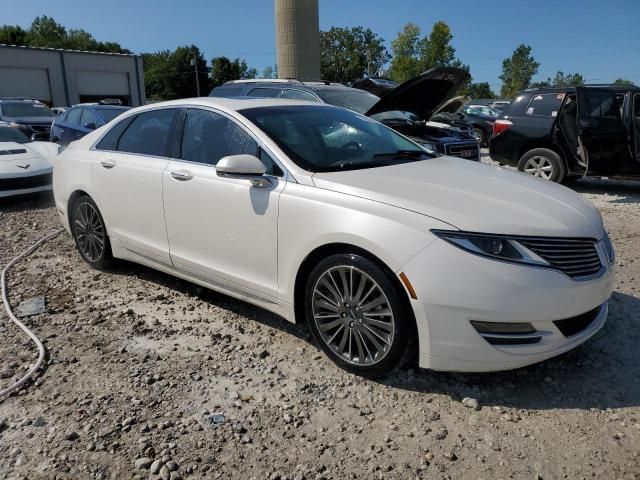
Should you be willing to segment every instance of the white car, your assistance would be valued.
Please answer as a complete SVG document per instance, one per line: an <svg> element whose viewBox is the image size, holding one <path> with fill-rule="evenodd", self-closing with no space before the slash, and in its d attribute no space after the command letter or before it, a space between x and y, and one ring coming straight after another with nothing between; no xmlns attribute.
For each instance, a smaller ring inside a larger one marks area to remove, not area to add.
<svg viewBox="0 0 640 480"><path fill-rule="evenodd" d="M95 268L106 268L115 257L137 262L263 307L293 322L307 323L325 354L346 370L368 376L385 375L416 352L419 366L438 370L487 371L517 368L552 357L582 344L604 325L614 278L614 253L598 211L572 190L513 171L451 157L434 157L397 132L365 116L330 105L291 100L202 98L173 101L136 108L70 145L54 161L54 197L61 221L74 237L81 257ZM334 142L338 130L343 142Z"/></svg>
<svg viewBox="0 0 640 480"><path fill-rule="evenodd" d="M52 189L52 166L50 158L58 153L58 146L47 142L32 141L21 131L6 124L0 123L0 197L4 197L48 191Z"/></svg>

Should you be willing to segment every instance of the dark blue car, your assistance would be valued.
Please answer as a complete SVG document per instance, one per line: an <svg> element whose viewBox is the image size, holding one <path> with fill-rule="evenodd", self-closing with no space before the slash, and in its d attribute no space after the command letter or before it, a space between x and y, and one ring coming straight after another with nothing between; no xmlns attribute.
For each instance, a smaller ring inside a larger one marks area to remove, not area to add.
<svg viewBox="0 0 640 480"><path fill-rule="evenodd" d="M119 106L100 104L80 104L74 106L65 112L57 116L53 122L50 133L50 141L65 145L81 138L88 133L103 125L128 110L130 107Z"/></svg>

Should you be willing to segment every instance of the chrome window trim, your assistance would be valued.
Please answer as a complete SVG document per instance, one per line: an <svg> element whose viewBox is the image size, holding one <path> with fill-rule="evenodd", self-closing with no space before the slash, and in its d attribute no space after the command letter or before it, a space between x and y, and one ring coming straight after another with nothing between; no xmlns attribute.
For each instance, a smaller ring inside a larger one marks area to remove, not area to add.
<svg viewBox="0 0 640 480"><path fill-rule="evenodd" d="M170 108L178 110L198 109L212 112L224 116L244 130L257 144L261 148L265 150L283 172L282 176L265 175L264 177L281 178L288 182L297 183L294 178L277 155L266 145L251 131L249 126L236 117L228 113L213 107L193 104L185 104L177 106L173 105L160 107L149 109L139 112L135 112L120 119L107 130L93 143L89 149L91 151L102 152L123 155L136 155L145 157L161 159L198 165L216 167L213 165L185 160L177 158L129 152L115 150L107 150L97 149L96 146L102 139L106 135L121 122L132 116L147 112Z"/></svg>

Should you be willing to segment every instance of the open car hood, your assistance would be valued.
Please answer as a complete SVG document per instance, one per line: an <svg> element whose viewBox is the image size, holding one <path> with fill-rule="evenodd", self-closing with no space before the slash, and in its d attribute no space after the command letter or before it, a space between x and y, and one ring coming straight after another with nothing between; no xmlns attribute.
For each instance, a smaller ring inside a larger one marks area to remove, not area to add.
<svg viewBox="0 0 640 480"><path fill-rule="evenodd" d="M433 115L441 113L447 113L452 114L456 112L471 100L471 97L462 95L450 99L445 102L438 108L433 112Z"/></svg>
<svg viewBox="0 0 640 480"><path fill-rule="evenodd" d="M429 70L388 91L377 103L366 112L367 116L389 111L406 111L414 114L422 120L428 120L435 111L440 107L457 91L460 86L470 79L470 74L463 69L452 67L443 67ZM367 90L367 82L361 81L355 85L362 84L361 88ZM380 82L375 82L375 88L381 88ZM368 88L373 88L370 84Z"/></svg>

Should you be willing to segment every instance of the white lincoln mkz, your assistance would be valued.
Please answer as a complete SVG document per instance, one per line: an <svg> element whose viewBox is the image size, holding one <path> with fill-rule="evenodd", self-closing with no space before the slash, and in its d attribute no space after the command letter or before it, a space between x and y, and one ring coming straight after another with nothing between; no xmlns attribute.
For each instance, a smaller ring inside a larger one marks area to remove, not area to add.
<svg viewBox="0 0 640 480"><path fill-rule="evenodd" d="M263 307L293 322L306 322L325 354L346 370L368 376L384 375L416 353L420 367L442 370L487 371L517 368L558 355L584 342L603 326L613 285L614 252L597 210L570 189L516 172L453 157L433 156L397 132L365 116L336 107L290 100L198 98L168 102L134 109L70 145L54 161L54 194L60 218L73 237L84 261L101 270L118 257L143 264Z"/></svg>

